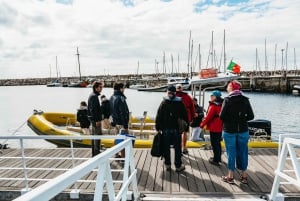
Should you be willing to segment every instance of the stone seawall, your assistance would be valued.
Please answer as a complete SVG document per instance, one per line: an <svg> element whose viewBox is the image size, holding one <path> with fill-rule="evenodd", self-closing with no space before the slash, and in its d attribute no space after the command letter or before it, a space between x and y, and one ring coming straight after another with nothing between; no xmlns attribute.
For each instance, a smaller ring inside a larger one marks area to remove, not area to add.
<svg viewBox="0 0 300 201"><path fill-rule="evenodd" d="M247 90L264 92L285 93L291 93L294 85L300 85L300 71L261 71L257 72L249 71L247 72L241 72L241 76L239 79L243 86L243 90ZM103 81L106 87L112 87L115 82L120 81L126 84L127 87L134 84L144 84L149 86L153 86L162 85L167 83L167 79L161 79L162 74L146 74L137 76L128 74L130 75L115 75L97 76L82 77L82 80L88 80L91 82L94 80L98 80ZM6 79L0 80L0 86L12 86L35 85L45 85L53 80L53 78L28 78L26 79ZM66 84L79 80L75 77L63 77L59 79ZM175 76L186 76L186 74L176 74ZM197 76L197 73L193 74Z"/></svg>

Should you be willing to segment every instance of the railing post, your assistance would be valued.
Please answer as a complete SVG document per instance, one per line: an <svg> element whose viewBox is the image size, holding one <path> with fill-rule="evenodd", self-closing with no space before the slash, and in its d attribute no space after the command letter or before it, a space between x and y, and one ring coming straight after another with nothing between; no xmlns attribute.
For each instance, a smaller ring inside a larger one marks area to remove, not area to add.
<svg viewBox="0 0 300 201"><path fill-rule="evenodd" d="M282 149L280 151L280 146L278 150L280 152L280 156L278 162L277 168L275 171L275 176L272 187L271 192L269 196L269 200L275 201L279 201L284 200L284 198L283 194L279 193L279 186L281 182L280 181L281 178L285 179L288 183L289 184L293 184L299 187L300 187L300 167L296 152L295 147L299 148L300 144L300 140L298 139L291 138L285 137L283 143ZM288 156L291 160L293 169L292 171L295 173L296 177L295 179L292 175L288 175L284 169ZM280 141L282 140L280 135Z"/></svg>
<svg viewBox="0 0 300 201"><path fill-rule="evenodd" d="M20 138L21 153L22 157L22 163L24 176L25 188L26 189L22 189L21 194L23 194L29 191L30 189L29 190L28 178L27 173L26 162L25 158L24 145L23 138Z"/></svg>
<svg viewBox="0 0 300 201"><path fill-rule="evenodd" d="M80 191L78 188L77 183L76 181L74 185L75 189L71 190L70 194L70 198L73 199L79 199L79 195ZM71 154L72 162L72 166L74 169L75 165L75 162L74 157L75 159L74 150L73 139L70 139Z"/></svg>

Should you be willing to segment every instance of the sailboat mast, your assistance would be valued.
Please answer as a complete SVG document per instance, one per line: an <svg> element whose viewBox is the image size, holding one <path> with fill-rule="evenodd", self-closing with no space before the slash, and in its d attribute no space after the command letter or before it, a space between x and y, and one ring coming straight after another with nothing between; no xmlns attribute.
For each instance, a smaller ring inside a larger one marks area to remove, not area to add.
<svg viewBox="0 0 300 201"><path fill-rule="evenodd" d="M212 47L211 52L212 57L211 64L212 69L214 66L213 64L214 60L214 53L213 40L213 32L212 30L212 34L211 47Z"/></svg>
<svg viewBox="0 0 300 201"><path fill-rule="evenodd" d="M57 55L56 57L56 69L57 79L59 76L58 77L58 72L57 59Z"/></svg>
<svg viewBox="0 0 300 201"><path fill-rule="evenodd" d="M286 70L288 70L287 60L288 48L288 41L286 45L285 59L286 66Z"/></svg>
<svg viewBox="0 0 300 201"><path fill-rule="evenodd" d="M79 51L77 46L77 55L76 53L78 61L79 73L79 79L81 82L81 72L80 63L79 54L80 56Z"/></svg>
<svg viewBox="0 0 300 201"><path fill-rule="evenodd" d="M190 30L189 41L189 46L188 49L189 47L188 55L188 59L187 70L187 74L188 76L189 69L190 57L190 53L191 47L190 49L191 44L190 46L191 40L191 32Z"/></svg>
<svg viewBox="0 0 300 201"><path fill-rule="evenodd" d="M277 56L277 44L275 44L275 54L274 67L274 71L276 70L276 66L277 62L276 64Z"/></svg>
<svg viewBox="0 0 300 201"><path fill-rule="evenodd" d="M193 51L193 41L192 39L191 52L191 57L190 62L191 60L190 65L190 77L192 80L192 73L193 69L192 71L193 67L193 61L192 63L193 59L192 61Z"/></svg>
<svg viewBox="0 0 300 201"><path fill-rule="evenodd" d="M201 57L200 46L200 42L198 46L199 56L199 67L198 71L200 72L201 68Z"/></svg>
<svg viewBox="0 0 300 201"><path fill-rule="evenodd" d="M139 73L139 62L138 60L137 73L137 77Z"/></svg>
<svg viewBox="0 0 300 201"><path fill-rule="evenodd" d="M224 46L224 74L226 71L226 55L225 42L225 28L224 31L224 36L223 40Z"/></svg>

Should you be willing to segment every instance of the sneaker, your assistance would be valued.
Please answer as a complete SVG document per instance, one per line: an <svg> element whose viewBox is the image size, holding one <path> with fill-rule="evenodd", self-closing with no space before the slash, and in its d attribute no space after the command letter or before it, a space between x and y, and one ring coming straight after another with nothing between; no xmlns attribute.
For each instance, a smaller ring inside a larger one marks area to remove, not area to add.
<svg viewBox="0 0 300 201"><path fill-rule="evenodd" d="M187 155L188 154L188 150L187 149L183 149L182 153Z"/></svg>
<svg viewBox="0 0 300 201"><path fill-rule="evenodd" d="M166 169L166 171L171 171L171 165L165 165Z"/></svg>
<svg viewBox="0 0 300 201"><path fill-rule="evenodd" d="M176 168L176 172L183 172L181 171L185 170L185 166L182 164L180 167Z"/></svg>
<svg viewBox="0 0 300 201"><path fill-rule="evenodd" d="M213 158L211 158L209 159L209 163L211 163L211 164L216 166L220 166L220 164L219 163L214 161Z"/></svg>

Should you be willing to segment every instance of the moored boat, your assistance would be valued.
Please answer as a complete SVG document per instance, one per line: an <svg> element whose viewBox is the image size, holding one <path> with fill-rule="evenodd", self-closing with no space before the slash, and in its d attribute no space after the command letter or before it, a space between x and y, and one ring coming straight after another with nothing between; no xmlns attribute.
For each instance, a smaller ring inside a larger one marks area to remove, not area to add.
<svg viewBox="0 0 300 201"><path fill-rule="evenodd" d="M151 87L143 88L139 88L136 90L140 91L144 91L155 92L166 92L167 90L168 85L164 85L162 86Z"/></svg>
<svg viewBox="0 0 300 201"><path fill-rule="evenodd" d="M292 94L295 95L300 95L300 85L294 85L292 89Z"/></svg>
<svg viewBox="0 0 300 201"><path fill-rule="evenodd" d="M60 79L55 79L57 80L54 80L46 85L48 87L61 87L64 85L58 80Z"/></svg>
<svg viewBox="0 0 300 201"><path fill-rule="evenodd" d="M53 112L49 112L35 111L33 115L30 116L27 122L28 126L38 135L47 135L70 136L78 136L82 135L80 128L74 126L76 123L76 115L73 113ZM150 148L152 145L152 137L157 132L153 129L154 127L154 119L150 117L145 117L142 122L140 119L144 117L136 117L132 116L131 119L129 133L136 136L134 147L137 148ZM251 148L275 148L278 146L277 142L273 142L269 140L266 140L265 136L261 136L258 138L251 138L248 145ZM199 142L188 141L187 146L189 148L198 148L203 147L209 145L209 141ZM87 140L74 140L73 144L76 147L91 147L91 140L85 139ZM49 139L48 141L61 147L69 147L71 143L67 140L57 140ZM106 148L114 146L114 139L104 139L100 141ZM115 134L112 130L103 129L103 135ZM140 136L147 136L146 138Z"/></svg>
<svg viewBox="0 0 300 201"><path fill-rule="evenodd" d="M183 89L184 90L188 90L190 87L190 82L189 78L185 77L187 78L183 77L168 77L168 85L174 85L174 86L178 84L181 84Z"/></svg>

